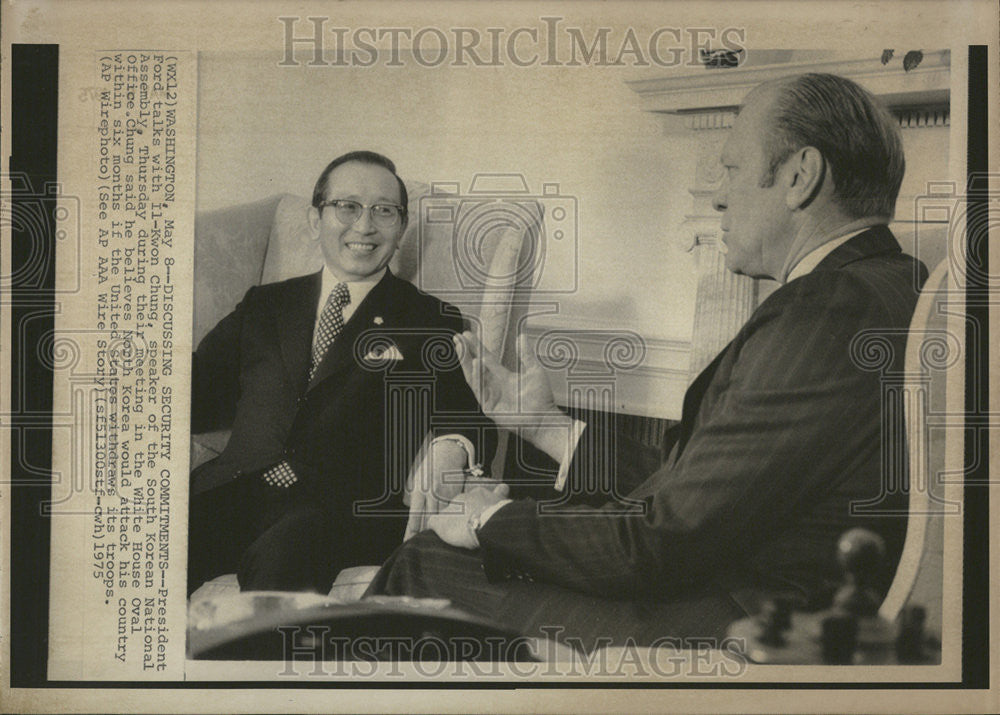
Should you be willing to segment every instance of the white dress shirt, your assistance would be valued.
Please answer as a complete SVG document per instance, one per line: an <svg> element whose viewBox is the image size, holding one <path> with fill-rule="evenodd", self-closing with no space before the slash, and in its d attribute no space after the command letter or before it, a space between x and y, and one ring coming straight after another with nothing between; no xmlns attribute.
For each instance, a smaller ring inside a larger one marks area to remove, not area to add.
<svg viewBox="0 0 1000 715"><path fill-rule="evenodd" d="M380 272L361 281L343 281L335 276L328 267L324 265L313 333L315 339L321 314L329 296L338 283L345 283L349 293L350 303L342 308L343 322L346 324L357 308L373 288L383 277L387 269L383 268Z"/></svg>
<svg viewBox="0 0 1000 715"><path fill-rule="evenodd" d="M808 274L827 256L844 243L863 232L869 230L869 226L829 241L821 245L802 258L790 271L785 282L789 282L797 278Z"/></svg>

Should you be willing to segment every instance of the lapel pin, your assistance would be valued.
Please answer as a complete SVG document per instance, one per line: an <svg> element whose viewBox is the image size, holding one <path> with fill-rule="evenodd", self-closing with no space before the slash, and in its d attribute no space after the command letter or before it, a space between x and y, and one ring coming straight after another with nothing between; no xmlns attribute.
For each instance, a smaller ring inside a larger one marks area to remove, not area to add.
<svg viewBox="0 0 1000 715"><path fill-rule="evenodd" d="M373 320L374 324L378 325L382 325L384 322L383 318L380 316L375 316Z"/></svg>

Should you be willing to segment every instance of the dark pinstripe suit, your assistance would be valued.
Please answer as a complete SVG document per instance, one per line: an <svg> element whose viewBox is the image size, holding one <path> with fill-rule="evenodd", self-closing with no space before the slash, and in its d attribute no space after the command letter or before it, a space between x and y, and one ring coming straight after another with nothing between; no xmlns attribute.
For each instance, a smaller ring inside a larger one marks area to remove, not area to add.
<svg viewBox="0 0 1000 715"><path fill-rule="evenodd" d="M589 646L605 635L618 643L629 637L648 643L662 636L718 636L729 622L753 607L761 592L792 591L811 603L821 599L840 579L834 551L838 535L852 526L868 527L885 537L890 562L882 586L888 586L905 536L905 519L898 516L850 516L850 503L879 498L884 473L899 482L905 469L905 459L883 467L886 455L897 454L898 403L883 405L882 375L901 368L908 325L926 270L913 259L902 254L892 234L883 225L860 234L833 251L812 272L785 285L763 302L723 352L699 375L685 396L679 441L668 462L628 493L646 506L642 515L611 514L618 504L560 515L539 515L537 501L522 499L504 507L479 531L480 551L461 553L427 533L395 553L375 582L371 590L449 596L461 605L528 631L557 624ZM626 464L608 451L611 440L587 432L570 468L568 490L577 491L596 464ZM889 348L889 363L877 369L852 355L852 340L864 331L881 331ZM896 488L879 505L880 510L905 508L906 494ZM619 467L619 485L632 485L641 479ZM618 454L632 450L619 441Z"/></svg>

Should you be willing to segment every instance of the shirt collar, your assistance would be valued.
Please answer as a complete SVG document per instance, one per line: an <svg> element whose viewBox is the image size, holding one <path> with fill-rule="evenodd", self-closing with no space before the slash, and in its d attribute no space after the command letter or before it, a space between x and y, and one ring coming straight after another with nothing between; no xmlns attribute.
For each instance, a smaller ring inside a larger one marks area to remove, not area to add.
<svg viewBox="0 0 1000 715"><path fill-rule="evenodd" d="M346 284L350 297L350 305L355 307L360 304L374 287L384 276L386 272L386 268L371 276L359 281L343 281L333 274L325 264L323 270L319 305L321 310L331 292L337 284L342 282Z"/></svg>
<svg viewBox="0 0 1000 715"><path fill-rule="evenodd" d="M837 248L845 243L852 238L868 230L871 227L865 227L840 237L831 240L819 246L801 259L792 269L789 273L785 282L787 283L799 277L806 275L814 270L819 263Z"/></svg>

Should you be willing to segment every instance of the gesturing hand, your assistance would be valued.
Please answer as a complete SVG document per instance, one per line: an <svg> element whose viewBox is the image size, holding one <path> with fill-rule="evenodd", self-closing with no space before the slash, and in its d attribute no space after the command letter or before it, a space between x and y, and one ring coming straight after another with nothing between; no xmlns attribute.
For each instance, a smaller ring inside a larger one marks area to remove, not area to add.
<svg viewBox="0 0 1000 715"><path fill-rule="evenodd" d="M480 486L458 496L442 511L428 518L428 526L444 541L453 546L469 549L478 548L479 544L475 534L470 527L469 520L487 508L507 498L509 491L508 485L498 482L495 486Z"/></svg>
<svg viewBox="0 0 1000 715"><path fill-rule="evenodd" d="M522 334L518 337L518 349L522 370L515 372L503 367L495 356L484 347L476 335L467 330L454 338L464 376L485 414L501 427L512 430L518 429L521 436L557 460L561 459L572 421L557 407L544 370L528 346L526 337Z"/></svg>

